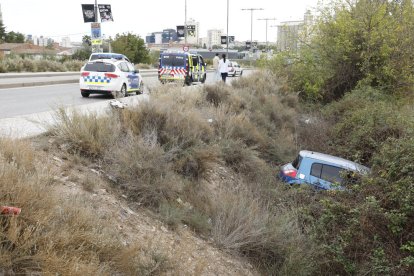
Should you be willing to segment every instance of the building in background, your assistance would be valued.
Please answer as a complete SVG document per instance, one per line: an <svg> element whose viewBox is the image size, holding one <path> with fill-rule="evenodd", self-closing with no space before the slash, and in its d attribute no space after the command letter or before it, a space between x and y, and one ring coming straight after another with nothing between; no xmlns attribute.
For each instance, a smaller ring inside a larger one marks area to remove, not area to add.
<svg viewBox="0 0 414 276"><path fill-rule="evenodd" d="M164 29L162 35L162 43L168 43L177 41L178 39L177 35L177 31L174 29Z"/></svg>
<svg viewBox="0 0 414 276"><path fill-rule="evenodd" d="M223 30L216 29L212 29L207 31L207 48L210 49L214 47L212 46L220 46L221 48L221 37L223 34Z"/></svg>
<svg viewBox="0 0 414 276"><path fill-rule="evenodd" d="M34 36L33 37L33 44L39 46L45 47L54 43L53 39L41 36L40 37Z"/></svg>
<svg viewBox="0 0 414 276"><path fill-rule="evenodd" d="M63 37L60 44L58 45L62 47L68 48L72 47L70 37Z"/></svg>
<svg viewBox="0 0 414 276"><path fill-rule="evenodd" d="M277 38L277 46L278 50L283 51L296 51L300 48L302 43L306 42L312 35L312 31L314 24L313 16L310 11L307 11L304 16L304 20L296 21L288 21L282 22L278 25Z"/></svg>

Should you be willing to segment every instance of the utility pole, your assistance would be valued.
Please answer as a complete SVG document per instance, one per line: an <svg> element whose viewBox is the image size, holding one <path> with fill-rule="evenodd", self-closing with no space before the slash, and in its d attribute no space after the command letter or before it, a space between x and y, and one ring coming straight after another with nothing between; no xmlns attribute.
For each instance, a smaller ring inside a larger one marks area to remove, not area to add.
<svg viewBox="0 0 414 276"><path fill-rule="evenodd" d="M184 32L185 38L185 46L187 46L187 0L185 0L185 26L184 26L185 28Z"/></svg>
<svg viewBox="0 0 414 276"><path fill-rule="evenodd" d="M266 22L266 52L268 52L268 21L271 20L276 20L276 18L262 18L257 20L265 20Z"/></svg>
<svg viewBox="0 0 414 276"><path fill-rule="evenodd" d="M227 40L227 49L226 51L227 55L226 55L228 59L229 57L229 0L227 0L227 36L226 34Z"/></svg>
<svg viewBox="0 0 414 276"><path fill-rule="evenodd" d="M98 16L98 4L97 0L95 0L94 10L95 14L95 23L99 23ZM100 47L99 45L94 45L96 46L92 46L93 50L93 52L101 52ZM91 39L92 41L92 36ZM92 22L91 24L93 24Z"/></svg>
<svg viewBox="0 0 414 276"><path fill-rule="evenodd" d="M243 11L247 11L246 10L251 12L251 41L250 39L251 45L251 51L253 51L253 39L252 41L253 33L253 11L260 10L265 10L261 8L248 8L246 9L242 9Z"/></svg>

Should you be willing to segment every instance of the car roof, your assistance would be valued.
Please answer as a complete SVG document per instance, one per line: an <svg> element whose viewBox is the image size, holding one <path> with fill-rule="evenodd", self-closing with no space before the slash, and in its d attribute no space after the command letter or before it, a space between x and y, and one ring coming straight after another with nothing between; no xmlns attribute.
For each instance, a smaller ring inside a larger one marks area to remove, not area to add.
<svg viewBox="0 0 414 276"><path fill-rule="evenodd" d="M88 63L93 63L97 62L108 63L116 64L122 62L127 62L126 60L110 59L96 59L94 60L88 61Z"/></svg>
<svg viewBox="0 0 414 276"><path fill-rule="evenodd" d="M316 152L304 150L303 150L299 152L300 156L322 161L330 163L342 168L350 170L355 171L366 173L370 171L371 170L367 167L352 161L348 160L338 157L327 154Z"/></svg>

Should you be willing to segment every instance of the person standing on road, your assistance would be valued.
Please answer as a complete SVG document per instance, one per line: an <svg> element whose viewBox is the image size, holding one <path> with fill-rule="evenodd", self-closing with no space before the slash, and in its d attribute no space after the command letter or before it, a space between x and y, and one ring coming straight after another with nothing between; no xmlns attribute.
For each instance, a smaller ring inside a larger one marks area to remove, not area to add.
<svg viewBox="0 0 414 276"><path fill-rule="evenodd" d="M223 82L226 82L226 79L228 75L228 70L229 62L227 58L226 60L226 55L224 54L222 54L222 58L219 62L219 71L221 75Z"/></svg>
<svg viewBox="0 0 414 276"><path fill-rule="evenodd" d="M213 67L215 71L215 79L216 81L219 80L220 76L219 67L219 62L220 60L219 55L217 52L215 56L213 59Z"/></svg>

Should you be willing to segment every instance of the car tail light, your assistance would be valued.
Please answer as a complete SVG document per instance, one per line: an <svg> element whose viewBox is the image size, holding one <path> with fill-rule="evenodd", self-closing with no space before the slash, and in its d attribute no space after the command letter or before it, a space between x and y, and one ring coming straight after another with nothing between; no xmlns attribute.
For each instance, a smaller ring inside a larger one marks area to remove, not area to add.
<svg viewBox="0 0 414 276"><path fill-rule="evenodd" d="M82 72L81 75L83 77L89 76L90 73L88 72Z"/></svg>
<svg viewBox="0 0 414 276"><path fill-rule="evenodd" d="M289 170L284 170L282 171L284 175L289 177L296 178L297 172L297 170L291 169L287 169Z"/></svg>
<svg viewBox="0 0 414 276"><path fill-rule="evenodd" d="M105 73L105 77L112 78L118 78L119 76L115 74L109 73Z"/></svg>

